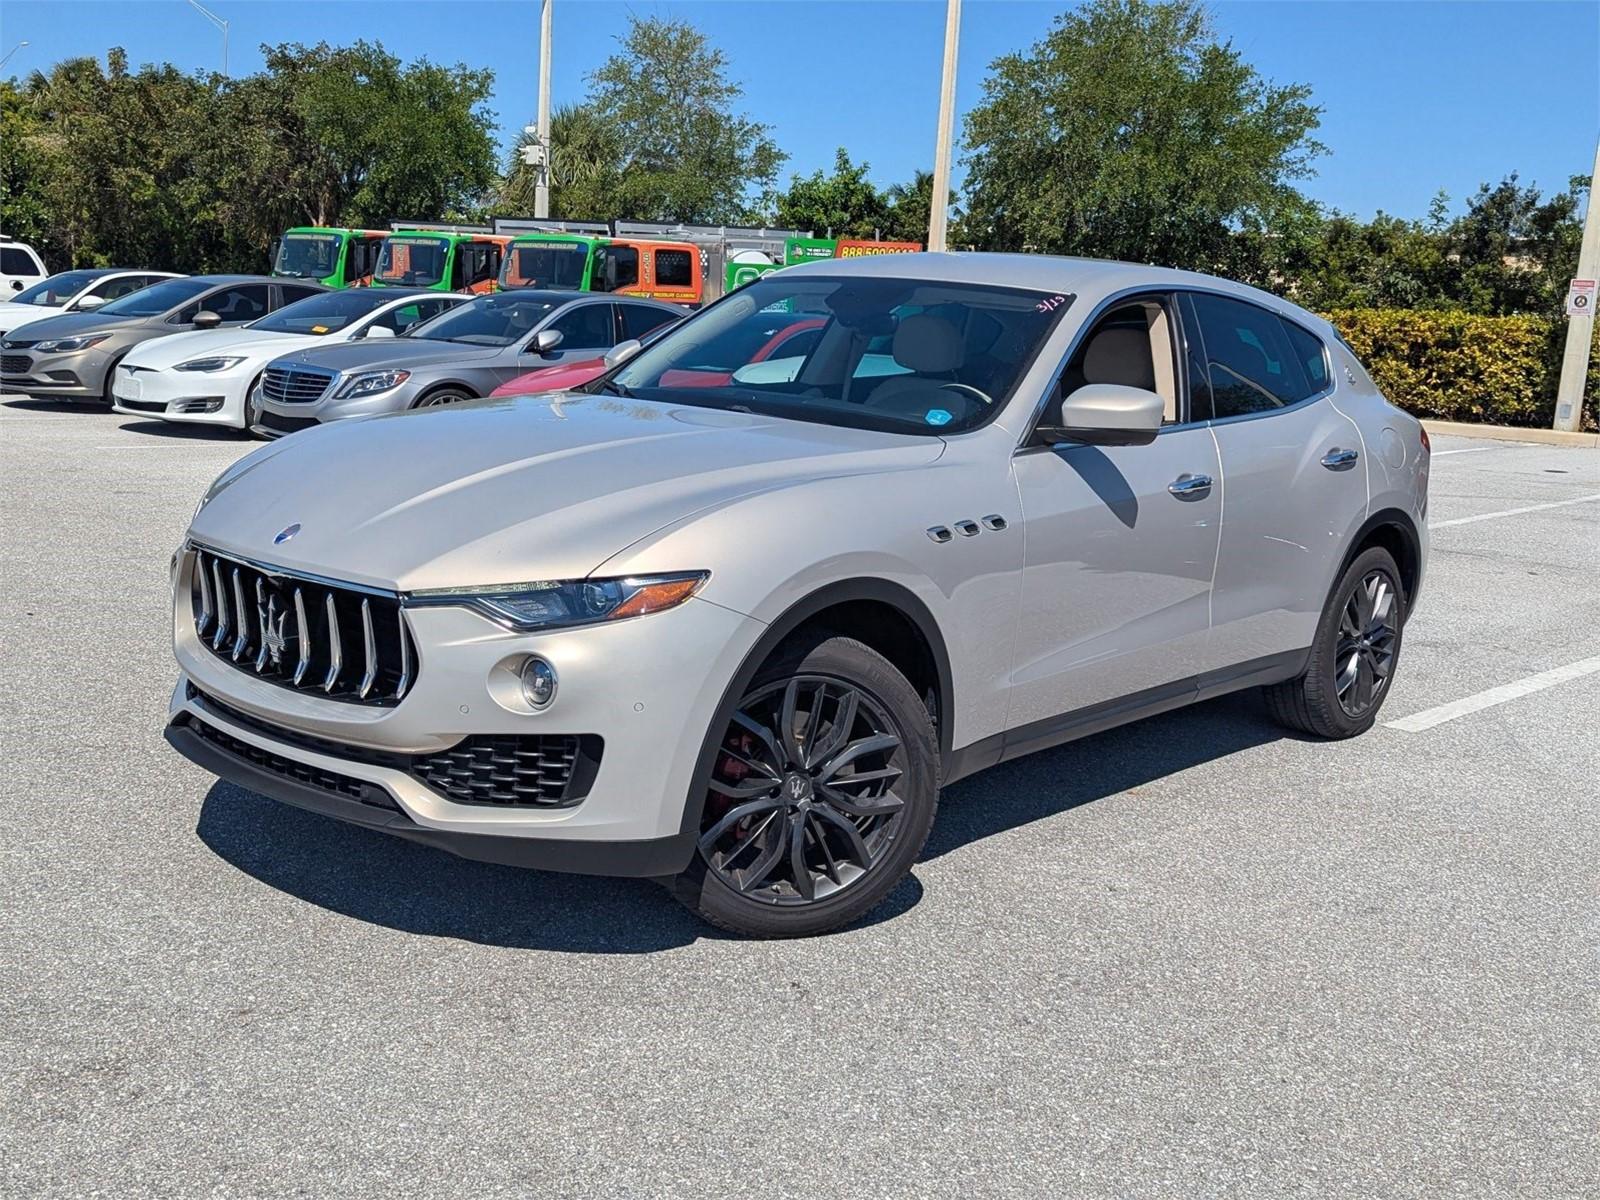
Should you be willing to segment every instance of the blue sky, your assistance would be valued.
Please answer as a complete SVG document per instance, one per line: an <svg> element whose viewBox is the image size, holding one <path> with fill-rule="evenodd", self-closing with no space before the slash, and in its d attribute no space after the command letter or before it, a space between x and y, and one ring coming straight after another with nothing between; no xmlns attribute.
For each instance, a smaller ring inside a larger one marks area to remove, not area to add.
<svg viewBox="0 0 1600 1200"><path fill-rule="evenodd" d="M1379 210L1421 217L1433 193L1443 187L1455 202L1511 170L1551 191L1589 169L1600 128L1600 3L1301 0L1214 3L1215 26L1274 82L1307 82L1325 112L1319 137L1330 149L1304 190L1321 202L1364 216ZM630 13L687 19L705 31L728 54L751 115L774 126L778 142L792 155L784 174L830 166L837 145L870 162L875 180L887 185L931 164L944 13L943 1L751 0L555 0L555 103L581 100L585 77L611 50ZM259 69L261 42L376 39L401 56L490 67L496 74L495 109L506 143L535 112L539 5L530 0L212 0L207 6L230 23L230 68L235 75ZM221 35L181 0L5 0L0 5L0 55L26 39L5 73L25 73L75 55L99 55L120 44L134 63L169 60L186 69L220 68ZM1063 5L1026 0L965 0L957 101L961 112L977 102L988 63L1041 37Z"/></svg>

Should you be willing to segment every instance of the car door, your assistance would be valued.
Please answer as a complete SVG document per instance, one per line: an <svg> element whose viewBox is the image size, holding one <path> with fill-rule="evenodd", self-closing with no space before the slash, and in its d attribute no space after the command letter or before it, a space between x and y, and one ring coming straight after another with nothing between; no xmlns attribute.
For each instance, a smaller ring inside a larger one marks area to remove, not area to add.
<svg viewBox="0 0 1600 1200"><path fill-rule="evenodd" d="M1119 300L1098 316L1076 344L1055 386L1062 395L1088 383L1112 383L1158 391L1166 402L1165 423L1153 441L1144 445L1024 445L1012 465L1023 515L1025 545L1006 754L1053 741L1062 728L1104 709L1175 703L1194 695L1206 650L1211 589L1222 513L1219 463L1210 428L1191 419L1172 296L1149 294Z"/></svg>
<svg viewBox="0 0 1600 1200"><path fill-rule="evenodd" d="M1208 409L1221 463L1225 517L1218 555L1207 671L1235 673L1292 659L1309 647L1328 591L1351 534L1364 518L1367 504L1366 472L1359 459L1362 444L1357 427L1330 402L1335 387L1325 347L1314 334L1264 307L1233 297L1195 290L1182 298L1195 375L1204 378L1198 403Z"/></svg>

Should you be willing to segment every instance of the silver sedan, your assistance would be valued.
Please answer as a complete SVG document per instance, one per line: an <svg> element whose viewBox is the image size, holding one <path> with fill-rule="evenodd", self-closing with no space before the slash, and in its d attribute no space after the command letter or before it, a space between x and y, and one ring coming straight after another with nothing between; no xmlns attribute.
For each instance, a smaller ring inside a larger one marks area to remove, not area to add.
<svg viewBox="0 0 1600 1200"><path fill-rule="evenodd" d="M446 405L484 396L520 374L567 360L597 357L621 341L638 338L685 315L680 307L643 299L557 291L518 290L486 295L414 328L401 338L309 348L274 360L265 370L252 406L260 415L253 429L269 438L340 419Z"/></svg>

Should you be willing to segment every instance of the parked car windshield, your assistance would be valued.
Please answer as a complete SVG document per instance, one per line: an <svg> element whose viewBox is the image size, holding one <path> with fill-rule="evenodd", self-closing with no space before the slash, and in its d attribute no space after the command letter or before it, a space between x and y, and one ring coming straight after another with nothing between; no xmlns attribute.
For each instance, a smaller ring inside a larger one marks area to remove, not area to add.
<svg viewBox="0 0 1600 1200"><path fill-rule="evenodd" d="M275 313L251 323L250 329L291 334L323 335L342 329L396 298L393 292L381 290L352 289L314 295L286 306Z"/></svg>
<svg viewBox="0 0 1600 1200"><path fill-rule="evenodd" d="M373 278L385 284L424 287L431 287L441 282L447 274L449 242L443 237L391 236L385 240Z"/></svg>
<svg viewBox="0 0 1600 1200"><path fill-rule="evenodd" d="M410 330L406 336L493 347L509 345L527 336L556 306L556 301L538 299L513 291L488 295L460 306Z"/></svg>
<svg viewBox="0 0 1600 1200"><path fill-rule="evenodd" d="M320 279L336 272L342 235L327 233L289 233L282 238L272 272L279 276Z"/></svg>
<svg viewBox="0 0 1600 1200"><path fill-rule="evenodd" d="M11 303L45 306L62 306L69 302L73 297L101 276L98 272L84 270L64 272L50 277L40 283L24 290L11 298Z"/></svg>
<svg viewBox="0 0 1600 1200"><path fill-rule="evenodd" d="M99 314L119 316L152 316L167 312L215 286L215 282L201 278L185 278L163 281L106 304L95 311Z"/></svg>
<svg viewBox="0 0 1600 1200"><path fill-rule="evenodd" d="M584 269L588 255L587 247L577 242L541 242L510 245L499 281L504 288L536 288L558 290L578 290L582 285Z"/></svg>
<svg viewBox="0 0 1600 1200"><path fill-rule="evenodd" d="M755 282L678 327L597 388L639 398L753 412L824 423L908 433L957 433L982 425L1008 399L1071 300L1068 296L1029 290L915 279L787 277L781 272ZM793 326L797 337L781 337Z"/></svg>

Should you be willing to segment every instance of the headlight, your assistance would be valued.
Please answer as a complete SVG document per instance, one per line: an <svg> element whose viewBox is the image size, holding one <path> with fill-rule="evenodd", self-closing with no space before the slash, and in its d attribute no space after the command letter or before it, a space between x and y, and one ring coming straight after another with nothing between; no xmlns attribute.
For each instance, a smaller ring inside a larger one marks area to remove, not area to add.
<svg viewBox="0 0 1600 1200"><path fill-rule="evenodd" d="M34 348L36 351L44 353L80 351L97 345L108 339L112 335L108 334L90 335L43 341L39 342Z"/></svg>
<svg viewBox="0 0 1600 1200"><path fill-rule="evenodd" d="M406 381L410 373L404 370L384 370L359 373L350 377L334 392L334 398L338 399L374 395L393 389Z"/></svg>
<svg viewBox="0 0 1600 1200"><path fill-rule="evenodd" d="M215 356L193 359L176 365L173 369L178 371L211 373L227 370L245 361L244 357L220 357Z"/></svg>
<svg viewBox="0 0 1600 1200"><path fill-rule="evenodd" d="M408 604L468 606L519 632L554 629L624 619L675 607L692 597L710 576L707 571L655 576L524 583L463 588L424 589L408 593Z"/></svg>

